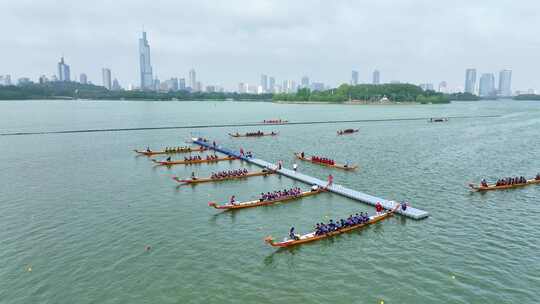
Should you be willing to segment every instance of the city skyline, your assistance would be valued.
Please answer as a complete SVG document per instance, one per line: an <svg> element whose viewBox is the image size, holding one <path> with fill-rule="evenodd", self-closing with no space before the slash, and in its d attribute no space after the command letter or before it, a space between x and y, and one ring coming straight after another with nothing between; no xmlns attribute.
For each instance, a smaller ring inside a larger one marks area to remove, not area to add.
<svg viewBox="0 0 540 304"><path fill-rule="evenodd" d="M304 75L332 86L349 82L351 69L359 70L359 83L371 83L373 70L378 69L384 76L384 82L394 81L420 83L446 81L450 88L463 87L463 69L473 67L480 71L496 71L512 68L513 89L539 88L534 66L539 40L533 29L538 22L529 12L540 10L540 4L528 0L517 6L506 3L494 6L488 1L467 2L459 1L450 7L444 4L415 1L364 3L339 3L309 2L281 3L266 1L255 2L235 1L224 3L181 1L163 1L159 7L166 6L168 10L155 10L142 3L119 1L109 5L106 10L92 7L84 9L88 14L75 14L83 9L81 4L62 5L50 0L36 3L20 2L0 5L0 15L10 27L10 36L0 42L4 55L0 59L1 75L10 74L14 80L24 76L36 80L41 74L52 75L51 59L64 56L71 66L71 78L85 72L94 83L100 83L101 66L110 67L122 84L140 86L138 41L143 24L151 47L153 75L163 79L187 76L188 69L195 68L203 81L233 90L242 79L257 84L261 73L284 79L299 79ZM123 14L127 5L130 9L130 15ZM204 21L214 19L211 25Z"/></svg>

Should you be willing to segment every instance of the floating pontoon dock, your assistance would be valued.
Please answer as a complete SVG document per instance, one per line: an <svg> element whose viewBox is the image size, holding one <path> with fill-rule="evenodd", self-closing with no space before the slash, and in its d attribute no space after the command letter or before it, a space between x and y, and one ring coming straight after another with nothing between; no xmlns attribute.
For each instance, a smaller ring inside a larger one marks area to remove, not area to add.
<svg viewBox="0 0 540 304"><path fill-rule="evenodd" d="M271 169L284 176L312 185L317 185L321 187L326 187L327 182L289 169L283 168L277 171L277 165L268 162L257 158L250 158L240 155L238 151L233 151L218 145L214 146L211 142L193 138L193 143L216 151L227 155L239 158L245 161L258 166ZM395 202L377 197L354 190L345 187L338 184L334 184L328 188L329 191L346 197L358 201L372 205L374 205L379 201L385 209L390 210L395 206ZM396 213L418 220L423 219L429 216L428 212L419 209L408 207L405 212L399 208Z"/></svg>

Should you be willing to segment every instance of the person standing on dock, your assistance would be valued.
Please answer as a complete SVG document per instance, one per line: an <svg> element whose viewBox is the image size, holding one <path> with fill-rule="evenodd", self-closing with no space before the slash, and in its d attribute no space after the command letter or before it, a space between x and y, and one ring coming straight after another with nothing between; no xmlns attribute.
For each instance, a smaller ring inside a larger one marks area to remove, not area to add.
<svg viewBox="0 0 540 304"><path fill-rule="evenodd" d="M381 203L379 202L377 202L375 206L376 210L376 214L379 215L382 213L383 209L383 207Z"/></svg>
<svg viewBox="0 0 540 304"><path fill-rule="evenodd" d="M330 174L328 176L328 182L327 187L331 186L333 183L333 176L334 175Z"/></svg>
<svg viewBox="0 0 540 304"><path fill-rule="evenodd" d="M244 156L244 152L243 148L240 148L240 155L243 156Z"/></svg>
<svg viewBox="0 0 540 304"><path fill-rule="evenodd" d="M406 210L408 206L408 202L407 201L403 201L400 203L401 209L403 212L406 211Z"/></svg>
<svg viewBox="0 0 540 304"><path fill-rule="evenodd" d="M278 163L277 168L278 166L278 170L281 170L282 168L283 163L282 160L279 160Z"/></svg>
<svg viewBox="0 0 540 304"><path fill-rule="evenodd" d="M298 166L295 162L293 165L293 169L296 173Z"/></svg>

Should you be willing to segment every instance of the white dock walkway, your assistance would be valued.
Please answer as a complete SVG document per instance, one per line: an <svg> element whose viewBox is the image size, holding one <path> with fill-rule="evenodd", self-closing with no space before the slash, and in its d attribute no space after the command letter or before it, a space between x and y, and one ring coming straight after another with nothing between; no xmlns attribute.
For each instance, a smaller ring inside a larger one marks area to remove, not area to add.
<svg viewBox="0 0 540 304"><path fill-rule="evenodd" d="M214 147L212 143L200 141L194 138L192 143L215 150L224 154L241 158L243 160L261 167L275 170L280 174L299 181L312 185L317 185L321 187L327 187L327 182L289 169L283 168L277 171L277 165L268 162L257 158L247 158L239 155L238 151L233 151L220 146ZM329 191L342 196L358 201L372 205L374 205L379 201L385 209L389 210L394 208L396 202L380 198L354 190L350 189L338 184L334 184L328 188ZM407 207L404 212L400 207L396 212L396 213L418 220L423 219L429 216L429 212L411 207Z"/></svg>

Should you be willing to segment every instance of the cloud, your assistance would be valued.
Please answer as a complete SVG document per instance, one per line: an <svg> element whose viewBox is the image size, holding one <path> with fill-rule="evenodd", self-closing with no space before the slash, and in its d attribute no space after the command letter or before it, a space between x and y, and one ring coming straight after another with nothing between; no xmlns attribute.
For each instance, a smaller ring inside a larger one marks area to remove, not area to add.
<svg viewBox="0 0 540 304"><path fill-rule="evenodd" d="M100 83L101 67L109 67L124 85L131 83L138 84L138 66L137 41L143 26L148 32L154 68L160 78L187 76L188 69L195 68L204 83L217 83L233 89L239 81L257 82L261 73L271 74L280 79L298 79L305 74L333 85L348 81L352 69L359 69L362 81L368 81L373 68L381 70L383 80L389 81L394 79L416 83L446 80L453 86L462 85L465 67L476 67L482 72L495 72L506 67L514 69L514 88L538 87L535 64L540 45L540 37L535 33L540 24L534 13L540 8L538 1L520 1L518 5L510 1L425 1L421 0L337 1L232 0L228 1L83 1L46 0L36 1L20 0L0 3L0 16L7 30L0 40L2 74L10 73L17 77L28 76L35 78L41 74L54 74L56 61L63 53L75 73L86 72L94 82Z"/></svg>

